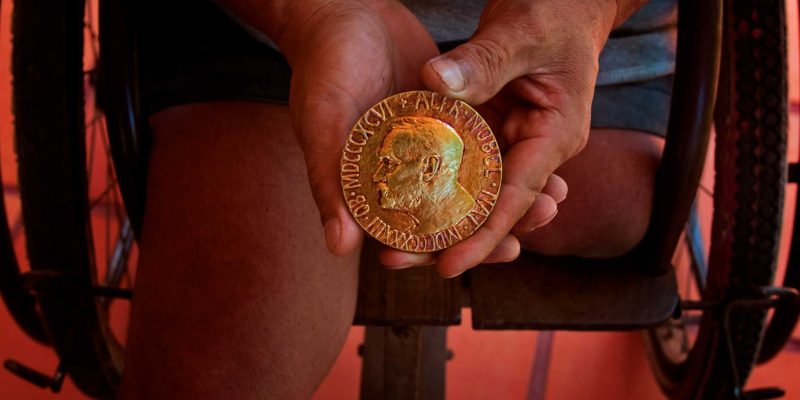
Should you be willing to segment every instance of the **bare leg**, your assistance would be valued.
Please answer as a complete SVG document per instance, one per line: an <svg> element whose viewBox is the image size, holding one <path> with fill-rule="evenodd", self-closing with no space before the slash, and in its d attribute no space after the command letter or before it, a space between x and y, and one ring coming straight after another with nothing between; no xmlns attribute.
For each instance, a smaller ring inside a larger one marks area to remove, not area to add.
<svg viewBox="0 0 800 400"><path fill-rule="evenodd" d="M154 144L151 161L147 205L129 339L125 374L119 398L135 399L260 398L290 399L310 397L338 355L353 318L357 285L357 254L339 259L327 253L318 213L310 194L301 151L294 141L287 107L255 103L214 103L176 107L153 116Z"/></svg>
<svg viewBox="0 0 800 400"><path fill-rule="evenodd" d="M585 149L578 155L560 167L556 173L565 179L569 186L569 193L566 200L560 204L558 214L551 223L520 238L522 248L550 255L574 255L588 257L611 257L624 254L638 244L645 233L648 225L652 208L655 176L663 147L663 139L652 135L631 131L605 129L592 131Z"/></svg>

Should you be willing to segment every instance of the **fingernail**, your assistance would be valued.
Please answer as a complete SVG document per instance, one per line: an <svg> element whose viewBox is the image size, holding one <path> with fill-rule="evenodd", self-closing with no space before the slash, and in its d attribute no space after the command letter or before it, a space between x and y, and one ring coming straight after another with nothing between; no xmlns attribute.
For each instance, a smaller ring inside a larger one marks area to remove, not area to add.
<svg viewBox="0 0 800 400"><path fill-rule="evenodd" d="M445 279L449 279L457 277L465 272L467 270L464 270L457 272L453 274L446 276L444 276Z"/></svg>
<svg viewBox="0 0 800 400"><path fill-rule="evenodd" d="M339 222L337 218L331 218L324 223L324 229L326 244L330 252L335 253L338 248L340 239L340 226Z"/></svg>
<svg viewBox="0 0 800 400"><path fill-rule="evenodd" d="M531 232L546 225L552 221L557 215L558 213L558 209L556 209L554 213L550 217L543 221L539 223L538 223L530 229L530 233Z"/></svg>
<svg viewBox="0 0 800 400"><path fill-rule="evenodd" d="M465 87L464 77L458 64L454 61L446 57L441 56L430 61L430 65L439 76L443 83L453 92L461 92Z"/></svg>
<svg viewBox="0 0 800 400"><path fill-rule="evenodd" d="M423 266L435 264L437 258L431 253L421 253L417 254L408 254L407 256L408 260L396 265L388 266L390 265L385 265L386 268L391 270L398 269L396 270L403 269L419 266Z"/></svg>
<svg viewBox="0 0 800 400"><path fill-rule="evenodd" d="M419 264L408 262L406 263L403 263L398 265L390 266L385 266L386 269L391 270L401 270L419 266L422 266Z"/></svg>
<svg viewBox="0 0 800 400"><path fill-rule="evenodd" d="M498 255L502 255L506 253L510 250L509 247L508 238L501 241L497 248L494 249L486 259L484 262L487 260L492 260L498 257ZM521 253L517 251L509 256L497 260L496 263L510 262L516 260Z"/></svg>
<svg viewBox="0 0 800 400"><path fill-rule="evenodd" d="M549 223L556 217L558 213L558 209L556 208L555 212L552 215L552 216L547 219L543 224L544 225Z"/></svg>

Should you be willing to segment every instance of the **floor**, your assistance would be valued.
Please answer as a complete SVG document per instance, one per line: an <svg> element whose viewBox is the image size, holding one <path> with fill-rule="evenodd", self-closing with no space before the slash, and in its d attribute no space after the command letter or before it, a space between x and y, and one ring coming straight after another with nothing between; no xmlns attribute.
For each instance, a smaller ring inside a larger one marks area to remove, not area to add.
<svg viewBox="0 0 800 400"><path fill-rule="evenodd" d="M469 311L465 309L463 325L449 329L448 346L456 355L447 365L447 399L475 399L663 399L650 372L639 332L557 332L553 334L552 358L546 375L541 376L546 384L544 393L534 394L529 391L539 333L528 331L509 331L501 332L473 331L470 327ZM3 184L8 189L16 187L11 135L13 127L10 107L9 34L11 3L5 1L0 14L0 156L2 160ZM315 396L315 400L357 399L359 381L360 359L357 355L357 348L363 337L363 328L354 327L335 366ZM42 371L53 371L56 366L56 360L51 350L28 339L12 322L5 308L0 307L0 359L14 358ZM768 364L758 367L749 382L749 387L779 386L787 390L787 399L800 398L800 347L796 343ZM58 396L28 384L0 369L0 399L85 399L68 381ZM6 199L10 220L15 222L19 213L19 202L13 190L7 190ZM798 106L792 107L792 158L796 159L798 150L796 141ZM797 60L796 26L792 25L792 62ZM792 102L798 105L798 85L796 81L792 85ZM797 76L797 65L793 65L793 77ZM18 242L18 253L25 251ZM787 218L791 218L792 210L787 210ZM782 258L786 258L786 249L782 249ZM799 329L794 338L800 337Z"/></svg>

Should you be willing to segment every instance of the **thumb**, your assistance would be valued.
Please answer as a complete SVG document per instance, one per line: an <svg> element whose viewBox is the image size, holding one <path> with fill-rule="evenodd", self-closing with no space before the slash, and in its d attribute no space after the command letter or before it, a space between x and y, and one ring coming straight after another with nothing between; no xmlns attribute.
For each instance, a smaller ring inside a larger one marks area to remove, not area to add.
<svg viewBox="0 0 800 400"><path fill-rule="evenodd" d="M314 198L319 210L321 219L323 225L326 244L330 252L336 255L348 254L359 246L363 233L350 215L344 200L338 174L340 152L331 153L306 151L306 163L308 167L309 180Z"/></svg>
<svg viewBox="0 0 800 400"><path fill-rule="evenodd" d="M340 180L340 164L345 137L345 133L350 131L349 121L356 119L359 105L352 104L346 97L319 81L314 81L309 77L308 82L313 82L316 90L304 90L302 85L294 85L294 96L289 96L297 138L304 155L311 191L319 211L328 250L335 255L346 255L359 247L363 233L350 214L345 201ZM296 74L303 77L308 76L301 70Z"/></svg>
<svg viewBox="0 0 800 400"><path fill-rule="evenodd" d="M525 40L515 40L511 35L508 28L496 23L482 28L467 42L444 54L430 60L424 65L421 73L423 82L429 89L467 102L474 105L481 104L493 97L510 81L528 72L528 61L524 54L526 49L519 43L525 43Z"/></svg>

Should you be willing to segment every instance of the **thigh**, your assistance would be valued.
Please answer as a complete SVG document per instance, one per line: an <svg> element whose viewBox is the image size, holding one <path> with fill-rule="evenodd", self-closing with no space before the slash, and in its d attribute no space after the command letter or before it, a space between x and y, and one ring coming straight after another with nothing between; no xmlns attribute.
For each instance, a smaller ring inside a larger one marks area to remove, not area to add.
<svg viewBox="0 0 800 400"><path fill-rule="evenodd" d="M658 136L636 131L612 129L592 129L585 149L555 172L569 184L569 195L560 205L558 213L551 223L520 238L521 244L525 249L550 255L570 255L588 257L611 257L623 254L633 248L643 237L649 223L652 206L656 171L660 160L664 139Z"/></svg>
<svg viewBox="0 0 800 400"><path fill-rule="evenodd" d="M283 106L249 102L232 103L222 102L172 107L152 117L154 136L148 183L148 195L129 337L127 362L121 397L140 398L309 398L335 359L352 322L357 284L357 256L335 257L327 252L317 209L311 196L302 155L292 136L288 109Z"/></svg>

